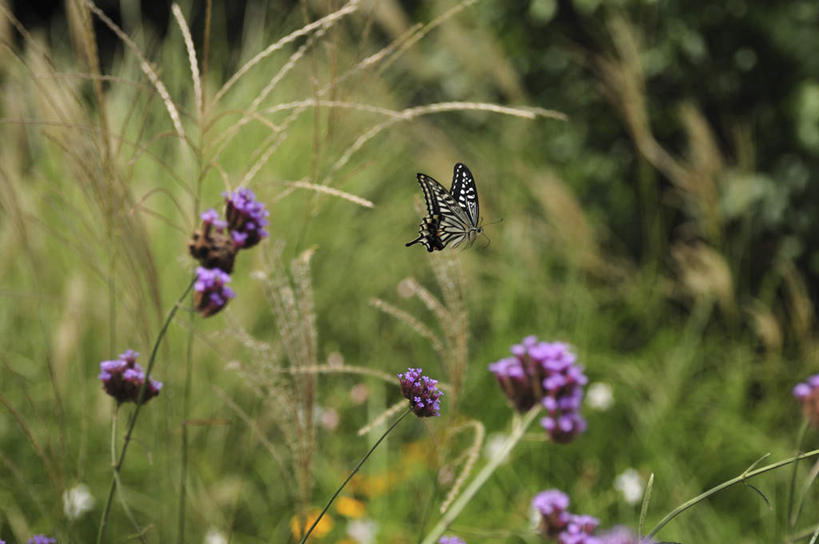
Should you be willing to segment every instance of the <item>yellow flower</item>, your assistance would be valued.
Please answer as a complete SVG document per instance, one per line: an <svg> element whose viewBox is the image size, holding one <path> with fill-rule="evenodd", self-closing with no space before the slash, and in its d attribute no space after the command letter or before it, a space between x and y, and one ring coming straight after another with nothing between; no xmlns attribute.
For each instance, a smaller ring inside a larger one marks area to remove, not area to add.
<svg viewBox="0 0 819 544"><path fill-rule="evenodd" d="M296 515L292 517L290 521L291 531L296 538L300 538L308 530L320 513L320 510L315 508L310 510L303 516ZM316 526L311 534L311 537L320 538L329 533L333 526L332 518L326 513ZM301 531L299 525L302 518L304 521L304 525Z"/></svg>
<svg viewBox="0 0 819 544"><path fill-rule="evenodd" d="M345 497L340 497L336 502L336 509L338 513L346 517L356 519L362 517L365 512L365 505L360 501L351 497Z"/></svg>

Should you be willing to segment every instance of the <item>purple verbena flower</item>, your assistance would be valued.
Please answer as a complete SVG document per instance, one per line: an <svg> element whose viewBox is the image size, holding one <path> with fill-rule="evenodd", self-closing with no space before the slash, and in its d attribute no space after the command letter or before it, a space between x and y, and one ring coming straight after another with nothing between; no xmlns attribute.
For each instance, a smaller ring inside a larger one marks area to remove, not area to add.
<svg viewBox="0 0 819 544"><path fill-rule="evenodd" d="M512 355L489 365L489 369L495 376L502 389L518 412L525 412L541 401L547 415L541 420L541 424L554 441L560 443L567 443L586 429L586 422L579 413L583 397L583 389L588 381L581 367L576 364L576 357L565 343L557 342L539 342L535 336L528 336L519 344L513 345L510 350Z"/></svg>
<svg viewBox="0 0 819 544"><path fill-rule="evenodd" d="M567 511L570 501L568 496L564 493L556 489L552 489L539 492L532 501L532 506L539 511L541 515L540 524L540 531L543 536L550 537L555 537L561 533L566 527L570 520L570 515Z"/></svg>
<svg viewBox="0 0 819 544"><path fill-rule="evenodd" d="M802 412L810 423L815 427L819 427L819 374L815 374L801 383L797 384L793 389L793 395L798 401L802 403Z"/></svg>
<svg viewBox="0 0 819 544"><path fill-rule="evenodd" d="M254 246L262 239L268 235L267 231L262 227L267 226L269 213L261 202L256 199L254 194L250 189L241 188L236 191L222 193L227 202L226 216L229 228L236 242L236 232L244 236L237 246L246 249Z"/></svg>
<svg viewBox="0 0 819 544"><path fill-rule="evenodd" d="M212 208L199 215L205 225L211 225L219 232L223 231L227 226L227 222L224 220L220 220L218 212Z"/></svg>
<svg viewBox="0 0 819 544"><path fill-rule="evenodd" d="M231 280L230 276L221 270L217 269L208 269L201 267L197 267L197 276L194 285L194 304L197 311L204 317L208 317L222 310L229 300L235 297L235 292L227 285Z"/></svg>
<svg viewBox="0 0 819 544"><path fill-rule="evenodd" d="M44 535L34 535L28 540L28 544L56 544L56 539L48 537Z"/></svg>
<svg viewBox="0 0 819 544"><path fill-rule="evenodd" d="M614 527L597 535L598 540L600 544L655 544L654 539L644 538L642 541L638 540L638 536L625 526L614 526Z"/></svg>
<svg viewBox="0 0 819 544"><path fill-rule="evenodd" d="M438 544L466 544L466 542L460 538L455 536L447 536L439 538Z"/></svg>
<svg viewBox="0 0 819 544"><path fill-rule="evenodd" d="M139 394L145 381L145 373L142 366L135 362L139 354L131 350L127 350L115 360L101 362L99 378L102 382L104 390L121 404L125 402L138 402ZM144 403L159 394L163 384L149 377L149 382L144 394Z"/></svg>
<svg viewBox="0 0 819 544"><path fill-rule="evenodd" d="M805 382L797 384L792 391L795 398L801 402L803 414L813 426L819 428L819 373L808 378Z"/></svg>
<svg viewBox="0 0 819 544"><path fill-rule="evenodd" d="M443 394L437 387L438 381L423 375L420 368L415 369L409 368L406 373L399 373L398 376L403 396L410 401L410 410L419 417L424 417L439 416L440 402L440 398Z"/></svg>

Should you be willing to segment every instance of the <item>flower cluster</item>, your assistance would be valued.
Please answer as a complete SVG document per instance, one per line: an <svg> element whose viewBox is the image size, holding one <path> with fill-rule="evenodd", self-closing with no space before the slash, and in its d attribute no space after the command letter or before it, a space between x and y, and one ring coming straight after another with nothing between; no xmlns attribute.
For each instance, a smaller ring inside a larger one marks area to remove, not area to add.
<svg viewBox="0 0 819 544"><path fill-rule="evenodd" d="M618 526L596 535L594 534L599 524L599 520L593 516L571 514L568 510L570 500L566 494L556 489L550 489L537 494L532 501L532 506L539 515L539 530L540 534L550 540L559 544L654 544L654 540L646 539L640 541L631 531L624 527Z"/></svg>
<svg viewBox="0 0 819 544"><path fill-rule="evenodd" d="M598 519L588 515L572 515L564 531L558 537L559 544L600 544L600 540L592 534L600 523Z"/></svg>
<svg viewBox="0 0 819 544"><path fill-rule="evenodd" d="M44 535L34 535L28 540L28 544L56 544L56 539L48 537Z"/></svg>
<svg viewBox="0 0 819 544"><path fill-rule="evenodd" d="M543 536L555 538L565 529L569 522L570 516L567 510L569 505L569 497L564 493L556 489L550 489L537 494L532 501L532 505L541 515L539 526L540 531Z"/></svg>
<svg viewBox="0 0 819 544"><path fill-rule="evenodd" d="M808 378L805 382L797 384L793 389L793 395L802 403L802 410L805 417L815 427L819 427L819 373Z"/></svg>
<svg viewBox="0 0 819 544"><path fill-rule="evenodd" d="M269 234L265 229L269 213L262 204L249 189L243 188L237 191L223 193L226 203L225 213L227 220L221 219L219 214L214 208L201 213L202 226L193 235L188 244L190 254L202 265L197 270L197 285L205 286L209 285L216 291L208 291L206 295L200 295L197 289L197 310L205 317L216 314L234 294L230 289L221 287L230 280L228 275L232 272L236 255L242 249L253 247ZM212 271L209 277L201 273L202 269Z"/></svg>
<svg viewBox="0 0 819 544"><path fill-rule="evenodd" d="M146 377L144 369L135 361L139 354L131 350L127 350L115 360L101 362L99 378L102 382L104 390L110 395L116 399L119 404L126 402L137 402ZM162 387L162 383L148 377L149 383L145 390L143 403L158 395Z"/></svg>
<svg viewBox="0 0 819 544"><path fill-rule="evenodd" d="M437 387L438 381L423 375L420 368L414 369L410 367L406 373L399 373L398 376L403 396L410 401L410 409L416 416L421 417L439 416L440 402L440 398L443 394Z"/></svg>
<svg viewBox="0 0 819 544"><path fill-rule="evenodd" d="M223 194L227 202L226 217L232 238L237 247L246 249L254 246L262 239L269 234L263 227L268 224L267 218L269 214L262 203L256 200L253 192L246 188L242 188L237 191Z"/></svg>
<svg viewBox="0 0 819 544"><path fill-rule="evenodd" d="M449 536L447 537L441 537L439 541L438 540L438 544L466 544L465 541L458 537L453 536Z"/></svg>
<svg viewBox="0 0 819 544"><path fill-rule="evenodd" d="M197 276L194 285L194 305L196 310L204 317L208 317L217 313L222 310L229 300L235 297L235 292L227 285L231 280L230 276L226 273L216 268L212 269L198 267L196 272Z"/></svg>
<svg viewBox="0 0 819 544"><path fill-rule="evenodd" d="M559 342L539 342L536 337L530 336L523 339L522 343L512 346L511 351L512 355L489 365L489 369L494 375L506 395L518 411L525 412L539 402L543 405L548 414L540 421L554 442L567 443L586 429L586 423L579 413L583 396L583 388L588 381L580 366L575 364L576 356L571 352L566 344Z"/></svg>
<svg viewBox="0 0 819 544"><path fill-rule="evenodd" d="M599 544L655 544L654 540L646 538L640 540L636 534L626 527L622 526L615 526L597 536Z"/></svg>
<svg viewBox="0 0 819 544"><path fill-rule="evenodd" d="M550 489L537 494L532 501L532 505L540 515L539 530L541 535L562 544L599 544L599 540L592 535L599 523L596 518L586 515L575 515L568 512L569 498L566 494L556 489Z"/></svg>

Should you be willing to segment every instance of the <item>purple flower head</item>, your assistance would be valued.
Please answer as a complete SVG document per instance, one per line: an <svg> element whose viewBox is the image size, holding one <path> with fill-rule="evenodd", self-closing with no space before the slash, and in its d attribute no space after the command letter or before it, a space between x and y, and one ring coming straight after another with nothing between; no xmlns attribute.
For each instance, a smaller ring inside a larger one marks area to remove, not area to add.
<svg viewBox="0 0 819 544"><path fill-rule="evenodd" d="M205 225L212 225L218 232L222 232L227 226L227 222L224 220L220 220L218 212L212 208L199 215Z"/></svg>
<svg viewBox="0 0 819 544"><path fill-rule="evenodd" d="M438 544L466 544L466 542L460 538L458 537L452 536L449 536L445 537L441 537L439 541L438 540Z"/></svg>
<svg viewBox="0 0 819 544"><path fill-rule="evenodd" d="M572 515L569 521L566 531L570 533L578 533L592 534L599 524L599 520L598 519L588 515Z"/></svg>
<svg viewBox="0 0 819 544"><path fill-rule="evenodd" d="M398 376L403 396L410 401L410 410L419 417L424 417L439 416L440 404L440 398L443 394L437 387L438 381L430 378L422 374L422 369L417 369L409 368L406 373L399 373Z"/></svg>
<svg viewBox="0 0 819 544"><path fill-rule="evenodd" d="M56 539L48 537L44 535L34 535L28 540L28 544L56 544Z"/></svg>
<svg viewBox="0 0 819 544"><path fill-rule="evenodd" d="M797 384L792 391L795 398L801 402L804 417L808 419L813 426L819 428L819 373L808 378L805 382Z"/></svg>
<svg viewBox="0 0 819 544"><path fill-rule="evenodd" d="M236 246L246 249L258 244L260 240L269 235L263 227L267 225L269 213L261 202L255 199L255 195L250 189L241 188L236 191L223 193L227 203L226 214L229 228L232 233L234 241L237 241L235 232L244 235L242 242Z"/></svg>
<svg viewBox="0 0 819 544"><path fill-rule="evenodd" d="M142 367L136 361L138 353L128 349L119 359L101 362L99 378L102 382L104 390L110 395L116 399L118 403L131 402L137 402L145 379L145 373ZM144 403L158 395L162 387L162 383L150 378L144 394Z"/></svg>
<svg viewBox="0 0 819 544"><path fill-rule="evenodd" d="M550 537L555 537L561 533L566 527L570 520L570 515L567 511L570 502L568 496L564 493L556 489L550 489L537 494L532 501L532 506L539 511L541 515L540 524L540 531L543 536Z"/></svg>
<svg viewBox="0 0 819 544"><path fill-rule="evenodd" d="M217 313L225 306L230 299L235 297L235 292L227 285L231 280L230 276L217 268L213 269L208 269L201 267L197 267L197 276L194 285L194 304L197 311L204 317L208 317Z"/></svg>
<svg viewBox="0 0 819 544"><path fill-rule="evenodd" d="M641 542L638 538L636 534L626 527L622 526L616 526L599 534L597 537L600 544L655 544L655 540L644 538Z"/></svg>
<svg viewBox="0 0 819 544"><path fill-rule="evenodd" d="M559 342L540 342L535 336L528 336L519 344L513 345L511 349L512 356L493 363L489 367L507 397L518 412L525 412L540 402L546 410L547 416L540 421L554 442L567 443L586 429L586 421L578 414L583 398L583 389L588 382L581 367L576 364L576 357L570 350L567 344Z"/></svg>

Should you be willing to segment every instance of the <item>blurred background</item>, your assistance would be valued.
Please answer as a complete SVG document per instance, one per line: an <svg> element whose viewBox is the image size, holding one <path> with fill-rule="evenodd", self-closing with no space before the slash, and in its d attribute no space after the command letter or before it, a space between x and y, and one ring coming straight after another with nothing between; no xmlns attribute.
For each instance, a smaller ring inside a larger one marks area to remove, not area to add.
<svg viewBox="0 0 819 544"><path fill-rule="evenodd" d="M812 2L662 2L627 0L435 1L180 2L178 18L166 2L99 1L107 22L83 2L6 2L0 4L0 207L1 260L0 539L20 543L36 531L57 536L59 542L93 542L110 480L111 400L100 390L99 363L131 348L147 356L166 312L182 293L194 264L185 247L203 209L222 206L221 191L249 185L271 210L270 239L238 257L232 284L238 294L225 311L205 321L183 307L162 347L154 374L166 386L141 414L107 535L118 542L293 542L304 512L321 505L385 427L356 433L401 399L396 385L381 378L418 365L455 387L438 420L405 422L365 466L319 538L327 542L418 542L432 525L464 466L481 465L513 414L487 368L525 335L570 343L600 394L583 409L590 429L570 445L551 445L537 425L451 527L468 542L535 542L528 505L536 492L556 486L572 496L572 510L597 516L603 526L638 524L639 504L622 492L622 474L656 477L648 525L685 500L743 471L766 452L776 460L793 454L801 418L790 388L818 369L814 307L819 291L819 246L812 219L819 213L819 4ZM774 542L818 524L815 492L792 529L785 515L790 472L783 469L754 482L766 499L745 486L731 489L679 517L660 534L663 540L685 542ZM426 172L446 185L458 160L475 174L488 239L434 256L404 243L414 238L422 215L415 172ZM81 483L95 501L77 516L66 510L64 494ZM308 24L314 25L248 66L256 54ZM201 93L191 77L191 45L201 79ZM185 465L185 507L179 506Z"/></svg>

